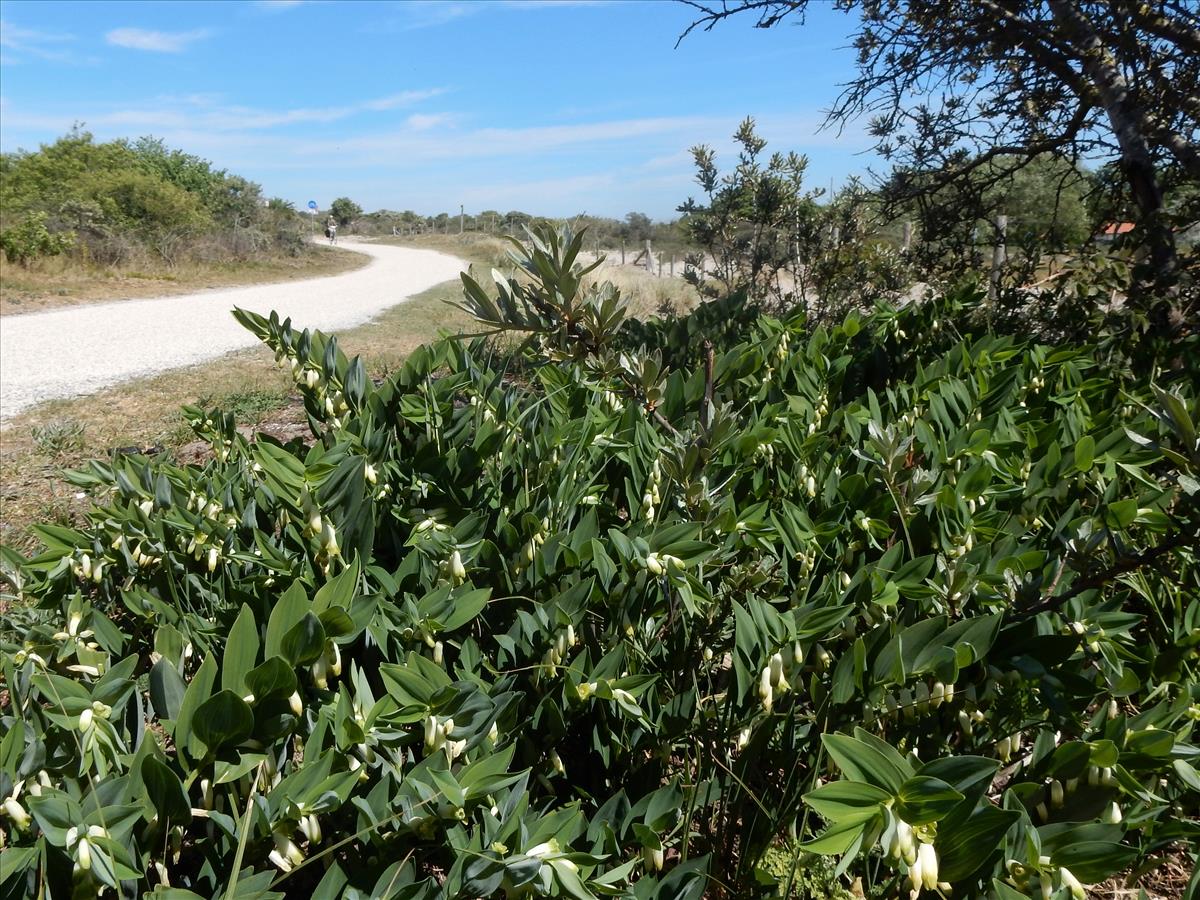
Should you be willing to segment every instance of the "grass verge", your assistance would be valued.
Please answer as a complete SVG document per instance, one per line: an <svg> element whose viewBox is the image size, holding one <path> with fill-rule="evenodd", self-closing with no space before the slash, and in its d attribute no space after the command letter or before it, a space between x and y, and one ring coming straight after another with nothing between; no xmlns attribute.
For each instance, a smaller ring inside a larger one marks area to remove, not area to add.
<svg viewBox="0 0 1200 900"><path fill-rule="evenodd" d="M89 267L63 258L42 259L34 268L27 269L0 258L0 315L10 315L92 303L175 295L207 289L280 282L338 274L361 267L370 260L363 254L318 244L310 247L302 256L243 261L234 263L184 264L171 268L150 269Z"/></svg>

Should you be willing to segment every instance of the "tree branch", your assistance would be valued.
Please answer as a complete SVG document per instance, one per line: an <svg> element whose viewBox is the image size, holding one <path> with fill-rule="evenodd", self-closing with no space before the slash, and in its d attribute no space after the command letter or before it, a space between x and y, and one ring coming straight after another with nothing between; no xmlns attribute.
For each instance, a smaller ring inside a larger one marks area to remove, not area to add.
<svg viewBox="0 0 1200 900"><path fill-rule="evenodd" d="M1048 593L1031 606L1018 612L1016 620L1024 620L1045 612L1054 611L1078 595L1103 586L1119 576L1151 564L1179 549L1189 546L1196 548L1200 541L1195 533L1179 532L1143 553L1123 558L1108 568L1075 581L1069 590L1059 595L1052 594L1065 567L1065 560L1061 562Z"/></svg>

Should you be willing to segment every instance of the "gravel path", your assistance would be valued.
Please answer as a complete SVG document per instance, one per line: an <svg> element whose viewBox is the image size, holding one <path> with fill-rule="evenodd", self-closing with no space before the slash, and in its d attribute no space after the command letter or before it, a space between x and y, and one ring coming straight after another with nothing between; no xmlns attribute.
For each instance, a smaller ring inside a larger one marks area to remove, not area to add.
<svg viewBox="0 0 1200 900"><path fill-rule="evenodd" d="M198 363L259 342L229 314L235 306L266 314L273 310L301 326L330 331L360 324L417 293L455 277L467 267L461 259L432 251L344 240L340 245L373 257L367 266L347 273L300 281L216 290L157 299L118 301L0 318L0 419L6 419L41 401L86 394L123 381Z"/></svg>

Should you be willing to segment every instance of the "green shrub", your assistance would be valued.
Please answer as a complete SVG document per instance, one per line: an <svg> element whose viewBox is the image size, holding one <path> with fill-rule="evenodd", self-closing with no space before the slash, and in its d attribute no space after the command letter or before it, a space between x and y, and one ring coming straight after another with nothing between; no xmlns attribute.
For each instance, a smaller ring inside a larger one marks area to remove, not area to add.
<svg viewBox="0 0 1200 900"><path fill-rule="evenodd" d="M74 246L75 236L73 232L50 232L46 226L47 216L43 213L32 213L25 216L17 225L0 232L0 247L9 261L27 266L35 260L43 257L60 255Z"/></svg>
<svg viewBox="0 0 1200 900"><path fill-rule="evenodd" d="M1076 882L1097 882L1197 839L1198 630L1196 381L1155 384L1098 364L1090 347L1054 348L959 329L977 295L854 317L829 330L746 312L744 326L713 332L713 355L662 345L688 325L624 326L620 298L606 286L580 294L579 240L542 231L521 261L528 275L484 288L464 277L465 304L486 330L523 336L520 376L484 339L440 341L416 351L397 374L375 387L330 337L242 311L237 314L292 370L314 431L311 442L246 441L221 410L188 410L192 426L215 450L204 466L126 456L73 475L98 501L85 528L37 527L46 551L31 559L3 554L18 599L5 614L3 739L0 744L5 890L16 895L403 897L751 897L784 889L779 846L837 858L833 870L803 864L792 887L859 879L869 895L899 896L914 880L926 895L1077 896Z"/></svg>

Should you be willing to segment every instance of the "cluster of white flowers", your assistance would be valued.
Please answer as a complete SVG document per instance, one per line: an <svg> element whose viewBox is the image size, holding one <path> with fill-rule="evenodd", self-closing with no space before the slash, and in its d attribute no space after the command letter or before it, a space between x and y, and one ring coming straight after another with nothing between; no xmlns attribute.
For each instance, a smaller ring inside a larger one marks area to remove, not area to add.
<svg viewBox="0 0 1200 900"><path fill-rule="evenodd" d="M571 648L575 646L578 642L574 627L571 623L562 628L557 630L551 645L544 654L541 665L541 673L549 677L554 677L557 673L557 667L562 664Z"/></svg>
<svg viewBox="0 0 1200 900"><path fill-rule="evenodd" d="M283 872L289 872L304 861L305 857L300 849L292 839L291 835L285 830L281 829L273 832L274 849L269 854L270 861Z"/></svg>
<svg viewBox="0 0 1200 900"><path fill-rule="evenodd" d="M342 661L339 647L333 640L326 640L321 656L311 664L311 672L314 683L320 690L328 690L328 676L338 677L342 674Z"/></svg>
<svg viewBox="0 0 1200 900"><path fill-rule="evenodd" d="M76 873L87 872L92 868L92 842L97 839L108 839L110 836L107 830L97 825L83 827L73 826L66 831L66 848L68 853L72 855Z"/></svg>
<svg viewBox="0 0 1200 900"><path fill-rule="evenodd" d="M549 535L550 524L548 517L543 517L537 530L523 546L520 558L517 564L518 569L532 564L536 555L537 550L543 545Z"/></svg>
<svg viewBox="0 0 1200 900"><path fill-rule="evenodd" d="M673 571L677 571L683 568L683 562L679 558L669 554L661 554L652 551L646 556L645 565L646 570L656 576L661 576Z"/></svg>
<svg viewBox="0 0 1200 900"><path fill-rule="evenodd" d="M759 700L764 712L771 713L775 698L793 689L789 676L794 680L805 664L806 652L804 646L797 640L787 653L782 649L773 653L760 673L756 689ZM822 645L818 644L813 649L812 664L813 668L823 672L831 664L831 656ZM742 749L748 740L748 732L737 741L737 749Z"/></svg>
<svg viewBox="0 0 1200 900"><path fill-rule="evenodd" d="M495 414L487 402L476 395L472 395L469 401L469 405L474 408L482 408L482 417L485 422L494 423L497 421Z"/></svg>
<svg viewBox="0 0 1200 900"><path fill-rule="evenodd" d="M815 498L817 490L817 485L815 476L809 469L807 465L802 463L798 469L798 476L803 480L805 492L809 498Z"/></svg>
<svg viewBox="0 0 1200 900"><path fill-rule="evenodd" d="M449 579L453 585L458 585L463 583L466 579L466 569L462 559L460 551L456 548L451 553L449 557L442 563L442 571Z"/></svg>
<svg viewBox="0 0 1200 900"><path fill-rule="evenodd" d="M951 887L948 883L939 881L939 859L934 843L936 833L931 826L914 827L894 813L888 812L892 819L883 839L888 841L882 848L887 859L898 865L902 863L907 867L907 874L911 886L910 897L915 898L924 890L936 890L945 894L950 892Z"/></svg>
<svg viewBox="0 0 1200 900"><path fill-rule="evenodd" d="M1038 889L1043 900L1049 900L1057 890L1066 889L1074 900L1086 900L1087 894L1086 888L1069 869L1053 865L1049 856L1040 856L1036 865L1030 865L1015 859L1009 859L1006 864L1007 881L1019 890L1026 893L1030 892L1033 887L1033 880L1036 875Z"/></svg>
<svg viewBox="0 0 1200 900"><path fill-rule="evenodd" d="M431 715L426 718L424 725L424 744L427 755L441 750L445 752L448 761L452 762L463 754L466 749L466 739L450 740L456 727L453 718L447 718L439 720L438 716Z"/></svg>
<svg viewBox="0 0 1200 900"><path fill-rule="evenodd" d="M642 498L641 507L642 516L646 521L651 523L655 520L656 508L661 502L661 496L660 492L662 476L660 462L656 459L653 464L646 488Z"/></svg>

